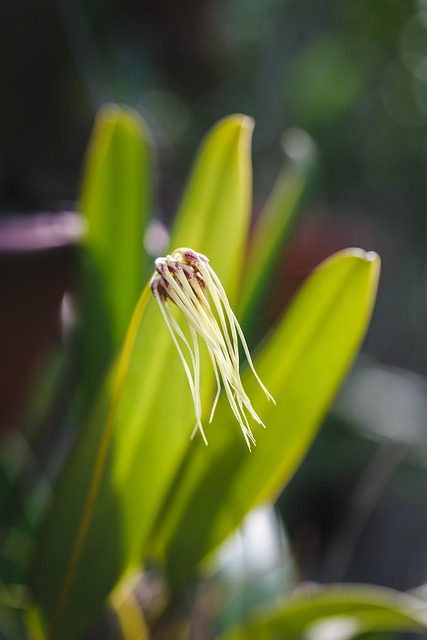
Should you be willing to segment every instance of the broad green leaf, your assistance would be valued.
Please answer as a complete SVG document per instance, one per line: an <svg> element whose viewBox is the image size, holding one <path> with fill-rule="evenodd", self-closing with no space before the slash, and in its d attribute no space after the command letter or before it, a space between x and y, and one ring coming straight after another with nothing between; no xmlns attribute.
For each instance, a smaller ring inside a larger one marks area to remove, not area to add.
<svg viewBox="0 0 427 640"><path fill-rule="evenodd" d="M156 304L147 287L136 308L111 384L111 392L101 400L58 486L56 499L41 534L31 577L39 622L48 632L51 639L67 640L75 637L99 609L103 601L125 572L139 563L165 495L188 447L195 445L188 439L194 425L194 411L184 371ZM236 116L222 121L206 139L193 172L180 216L189 221L186 234L179 219L173 238L177 243L208 252L215 269L220 263L224 280L229 284L240 270L241 250L247 230L251 187L250 142L251 130L246 117ZM188 196L194 209L194 225L187 216ZM227 239L227 256L223 255L222 237Z"/></svg>
<svg viewBox="0 0 427 640"><path fill-rule="evenodd" d="M284 247L288 241L312 181L317 159L316 147L310 137L305 131L292 129L284 137L283 146L287 160L287 164L280 174L255 226L243 278L242 294L239 300L239 306L242 326L251 336L258 311L271 291L270 281Z"/></svg>
<svg viewBox="0 0 427 640"><path fill-rule="evenodd" d="M334 632L334 638L341 629L342 636L349 639L368 632L393 631L425 631L427 624L427 608L424 602L410 596L387 589L377 587L349 585L335 585L312 591L297 593L281 608L270 614L266 613L238 628L221 635L221 640L268 640L285 637L289 640L297 640L305 636L305 632L310 631L310 638L316 638L316 628L323 639Z"/></svg>
<svg viewBox="0 0 427 640"><path fill-rule="evenodd" d="M184 195L183 201L179 210L171 242L172 249L188 245L191 237L191 248L204 254L208 257L226 289L229 299L233 300L240 277L240 265L246 245L247 225L251 207L252 194L251 190L252 180L250 157L250 145L254 123L252 119L243 115L237 115L222 120L217 127L216 135L208 138L199 155L192 179ZM235 188L239 182L243 182L241 188Z"/></svg>
<svg viewBox="0 0 427 640"><path fill-rule="evenodd" d="M82 277L82 332L85 394L88 401L92 400L99 387L111 358L117 351L123 339L133 310L148 274L148 259L143 247L143 236L152 208L152 156L150 136L143 121L132 109L109 105L99 111L89 143L86 159L80 206L87 223L84 267Z"/></svg>
<svg viewBox="0 0 427 640"><path fill-rule="evenodd" d="M163 541L172 585L178 589L203 557L230 534L249 510L262 501L273 500L287 482L304 455L362 340L370 317L376 290L380 262L376 254L355 250L347 250L337 254L321 265L305 283L288 311L256 360L256 367L261 378L278 403L268 403L250 371L244 373L243 382L256 410L266 424L265 431L260 426L254 432L258 444L250 454L225 399L221 399L212 427L207 429L208 447L202 447L196 441L177 477L156 530L158 538Z"/></svg>

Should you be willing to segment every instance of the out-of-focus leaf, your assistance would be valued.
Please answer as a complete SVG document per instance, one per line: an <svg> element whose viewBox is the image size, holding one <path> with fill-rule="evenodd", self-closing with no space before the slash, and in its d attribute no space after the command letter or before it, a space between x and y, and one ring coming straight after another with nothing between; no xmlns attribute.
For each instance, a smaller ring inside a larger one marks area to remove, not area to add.
<svg viewBox="0 0 427 640"><path fill-rule="evenodd" d="M235 534L231 535L220 547L215 555L214 566L210 568L207 589L211 588L215 593L215 605L217 610L215 615L214 632L215 639L224 630L236 626L252 617L255 608L259 609L263 606L270 607L272 602L277 602L288 597L294 588L297 574L292 555L285 537L282 523L273 506L263 505L248 514Z"/></svg>
<svg viewBox="0 0 427 640"><path fill-rule="evenodd" d="M114 611L121 630L121 634L122 640L149 640L149 633L145 621L141 605L135 593L136 586L135 579L123 581L113 593L109 601Z"/></svg>
<svg viewBox="0 0 427 640"><path fill-rule="evenodd" d="M87 223L84 267L82 277L82 335L84 366L84 392L89 402L98 390L104 374L113 354L117 351L123 339L132 313L148 274L148 259L143 247L143 234L152 210L152 154L149 132L138 114L129 108L108 105L99 111L87 151L80 206Z"/></svg>
<svg viewBox="0 0 427 640"><path fill-rule="evenodd" d="M241 323L246 333L251 334L259 311L266 297L271 291L270 280L284 247L287 243L309 189L316 166L317 154L314 142L305 131L293 129L284 134L283 147L288 163L281 172L271 193L258 219L254 229L246 267L244 272L242 294L239 300Z"/></svg>
<svg viewBox="0 0 427 640"><path fill-rule="evenodd" d="M25 573L33 538L40 516L40 512L48 498L49 492L49 487L46 480L43 476L35 479L33 473L35 462L27 442L19 431L14 431L2 444L0 455L0 509L1 517L0 540L0 572L1 580L5 585L22 583Z"/></svg>
<svg viewBox="0 0 427 640"><path fill-rule="evenodd" d="M151 531L164 497L188 447L195 445L188 439L194 424L194 409L182 365L154 300L147 307L144 294L135 311L112 383L111 396L100 403L61 479L55 502L41 533L31 578L40 623L51 639L67 640L75 637L99 609L103 601L125 572L140 562L148 535ZM187 222L188 228L178 219L173 238L174 245L188 245L208 254L227 284L233 283L240 268L241 251L248 225L251 183L250 144L252 122L243 116L233 116L219 123L206 139L193 173L180 215ZM223 254L223 237L227 243L227 256ZM194 219L187 214L190 207L193 212Z"/></svg>
<svg viewBox="0 0 427 640"><path fill-rule="evenodd" d="M232 630L222 635L220 640L268 640L285 637L289 640L297 640L303 637L316 638L317 631L320 638L335 637L341 629L341 636L349 640L364 633L379 631L425 631L427 624L427 609L425 603L415 598L388 589L367 586L339 585L297 594L280 609L272 613L263 615L237 629ZM305 636L305 632L309 632L309 636Z"/></svg>
<svg viewBox="0 0 427 640"><path fill-rule="evenodd" d="M28 595L26 588L21 585L11 585L7 586L0 582L0 638L6 638L9 640L18 640L26 637L23 622L23 611L27 605Z"/></svg>
<svg viewBox="0 0 427 640"><path fill-rule="evenodd" d="M257 445L252 454L248 452L241 433L224 398L220 401L212 428L207 429L208 449L196 441L179 473L155 533L164 543L171 583L176 588L181 587L198 562L235 528L250 509L260 502L274 499L288 480L306 451L363 338L371 313L376 291L379 269L379 260L376 254L355 250L347 250L337 254L321 265L305 283L288 311L256 360L256 367L261 378L277 401L277 407L268 402L250 371L245 372L243 382L255 408L266 424L265 432L260 426L256 430Z"/></svg>

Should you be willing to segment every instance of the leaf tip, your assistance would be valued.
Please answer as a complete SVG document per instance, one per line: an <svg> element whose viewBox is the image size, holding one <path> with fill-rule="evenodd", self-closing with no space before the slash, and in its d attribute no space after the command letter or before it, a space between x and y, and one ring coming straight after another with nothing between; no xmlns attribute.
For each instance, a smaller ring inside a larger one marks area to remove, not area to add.
<svg viewBox="0 0 427 640"><path fill-rule="evenodd" d="M380 257L374 250L366 251L360 248L351 248L346 250L348 254L365 262L371 263L376 262L380 262Z"/></svg>
<svg viewBox="0 0 427 640"><path fill-rule="evenodd" d="M106 103L100 107L97 113L97 118L110 123L116 120L121 110L119 106L115 103Z"/></svg>
<svg viewBox="0 0 427 640"><path fill-rule="evenodd" d="M255 126L255 121L253 117L247 115L239 114L238 116L240 119L240 124L242 129L251 131L252 132Z"/></svg>
<svg viewBox="0 0 427 640"><path fill-rule="evenodd" d="M380 257L377 252L372 250L366 251L362 249L358 248L353 248L348 250L351 255L365 264L369 269L372 274L378 279L381 263Z"/></svg>
<svg viewBox="0 0 427 640"><path fill-rule="evenodd" d="M254 118L245 114L238 113L227 116L218 122L217 126L226 125L236 129L241 133L246 133L251 135L255 126L255 122Z"/></svg>
<svg viewBox="0 0 427 640"><path fill-rule="evenodd" d="M367 251L369 252L365 252L365 260L368 262L380 262L380 258L378 254L374 251Z"/></svg>
<svg viewBox="0 0 427 640"><path fill-rule="evenodd" d="M345 258L349 258L360 262L365 264L366 266L379 268L381 261L380 256L374 250L370 250L366 251L363 249L356 247L350 247L339 251L332 255L323 262L325 263L330 262L334 262L341 259Z"/></svg>

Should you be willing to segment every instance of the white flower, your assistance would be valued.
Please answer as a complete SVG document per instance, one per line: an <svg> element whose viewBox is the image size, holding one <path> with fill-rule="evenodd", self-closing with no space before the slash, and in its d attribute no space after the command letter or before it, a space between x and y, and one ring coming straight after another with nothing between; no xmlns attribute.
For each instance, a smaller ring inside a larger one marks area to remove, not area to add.
<svg viewBox="0 0 427 640"><path fill-rule="evenodd" d="M253 408L242 384L239 371L239 338L248 363L268 399L274 401L256 373L242 330L232 310L221 282L204 255L187 248L181 248L163 258L159 258L155 261L156 271L151 280L152 293L157 301L168 329L182 361L189 383L195 408L196 422L191 438L198 429L207 445L207 440L202 426L201 417L202 413L200 395L200 357L198 335L202 338L206 345L214 370L217 386L217 391L208 422L212 421L221 390L221 380L232 410L241 428L249 449L255 442L246 414L246 410L258 424L265 426ZM184 315L188 323L191 339L191 345L170 311L169 301L174 303ZM190 364L185 356L183 349L189 352Z"/></svg>

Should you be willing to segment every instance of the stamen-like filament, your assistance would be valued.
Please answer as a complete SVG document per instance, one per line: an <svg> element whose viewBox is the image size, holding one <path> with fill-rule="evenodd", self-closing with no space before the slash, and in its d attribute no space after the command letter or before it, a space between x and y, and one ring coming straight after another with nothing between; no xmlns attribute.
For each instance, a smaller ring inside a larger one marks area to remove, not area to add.
<svg viewBox="0 0 427 640"><path fill-rule="evenodd" d="M240 426L249 450L255 442L246 414L246 410L258 424L265 426L254 409L242 385L239 369L239 338L242 345L249 367L269 400L275 401L261 381L254 367L243 332L231 307L221 282L205 256L190 249L179 249L171 255L156 260L156 269L158 273L152 278L152 291L157 300L167 327L180 357L189 383L195 410L196 422L191 437L199 430L206 444L207 440L201 423L200 374L200 354L198 342L198 335L205 341L214 372L217 388L210 414L209 422L212 422L220 394L222 384L231 408ZM169 309L169 300L179 308L188 322L191 339L191 345ZM180 345L181 340L191 356L192 372ZM215 315L210 304L212 300Z"/></svg>

